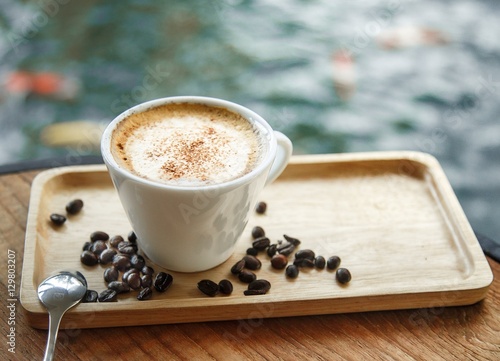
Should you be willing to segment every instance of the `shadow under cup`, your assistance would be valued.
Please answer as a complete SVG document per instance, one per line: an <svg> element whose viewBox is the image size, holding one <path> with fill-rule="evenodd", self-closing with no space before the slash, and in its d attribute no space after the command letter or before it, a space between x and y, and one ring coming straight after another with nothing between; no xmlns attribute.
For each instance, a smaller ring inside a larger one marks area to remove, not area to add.
<svg viewBox="0 0 500 361"><path fill-rule="evenodd" d="M183 272L195 272L210 269L224 262L232 255L237 241L245 228L258 196L265 184L275 179L285 167L291 155L291 142L283 135L274 131L260 116L248 109L236 104L218 99L201 97L174 97L155 100L141 104L126 111L113 120L104 132L101 144L102 155L127 216L138 237L138 246L154 263L169 270ZM121 165L113 156L113 134L118 124L133 114L143 112L168 103L192 103L227 109L241 115L257 129L262 142L266 145L263 150L259 161L252 170L235 179L223 183L196 186L183 186L161 183L140 177ZM276 156L279 148L280 155Z"/></svg>

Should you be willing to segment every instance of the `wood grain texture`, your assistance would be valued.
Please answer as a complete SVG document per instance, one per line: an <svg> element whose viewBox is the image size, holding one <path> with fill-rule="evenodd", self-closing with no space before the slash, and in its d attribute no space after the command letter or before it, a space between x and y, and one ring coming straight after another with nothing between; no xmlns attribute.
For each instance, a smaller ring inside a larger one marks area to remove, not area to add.
<svg viewBox="0 0 500 361"><path fill-rule="evenodd" d="M443 307L438 303L425 308L405 310L278 318L257 318L253 320L239 320L182 324L94 329L69 328L60 332L55 359L76 360L140 360L145 359L202 360L278 359L359 360L369 359L380 360L496 360L500 355L500 265L488 259L494 278L484 300L471 306ZM0 251L2 264L6 264L7 250L16 250L16 282L19 287L23 258L25 229L30 191L29 183L38 172L0 176ZM30 327L22 307L16 302L16 354L9 353L5 341L1 347L2 358L10 360L30 360L42 358L47 332ZM1 302L0 335L8 335L7 285L4 269L0 278ZM120 317L128 317L125 311Z"/></svg>

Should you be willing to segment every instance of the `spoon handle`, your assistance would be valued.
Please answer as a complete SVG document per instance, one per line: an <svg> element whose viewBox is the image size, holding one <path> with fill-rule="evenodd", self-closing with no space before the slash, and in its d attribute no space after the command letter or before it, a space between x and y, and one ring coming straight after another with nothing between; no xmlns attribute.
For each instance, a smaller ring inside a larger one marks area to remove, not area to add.
<svg viewBox="0 0 500 361"><path fill-rule="evenodd" d="M45 354L43 361L50 361L53 359L55 348L59 327L64 312L60 312L60 311L56 309L49 312L49 330L47 343L46 347Z"/></svg>

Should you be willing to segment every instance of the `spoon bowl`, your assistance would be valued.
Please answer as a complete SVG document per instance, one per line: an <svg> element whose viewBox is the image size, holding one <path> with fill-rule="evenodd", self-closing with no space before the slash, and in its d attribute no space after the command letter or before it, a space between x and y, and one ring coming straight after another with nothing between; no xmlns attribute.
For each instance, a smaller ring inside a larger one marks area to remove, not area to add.
<svg viewBox="0 0 500 361"><path fill-rule="evenodd" d="M45 353L44 361L52 360L54 353L58 330L62 318L66 311L78 304L84 297L87 290L87 283L85 278L79 271L63 271L47 278L38 286L38 297L41 302L47 309L49 313L49 331L47 345Z"/></svg>

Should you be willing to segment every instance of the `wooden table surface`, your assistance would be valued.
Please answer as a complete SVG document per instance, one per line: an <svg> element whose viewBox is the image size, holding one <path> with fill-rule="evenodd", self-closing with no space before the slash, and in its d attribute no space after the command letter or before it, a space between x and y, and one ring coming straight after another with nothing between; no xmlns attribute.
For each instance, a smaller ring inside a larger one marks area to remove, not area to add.
<svg viewBox="0 0 500 361"><path fill-rule="evenodd" d="M56 351L55 360L149 360L164 359L168 360L259 359L303 360L307 359L330 360L369 360L373 359L394 360L500 360L500 264L488 259L495 277L486 298L478 304L470 306L444 308L436 304L423 309L283 318L244 319L220 322L96 329L69 329L60 331ZM1 358L11 360L42 360L48 331L31 328L28 323L18 299L22 268L25 230L31 182L38 171L27 172L0 176L0 250L3 269L0 273L1 307ZM13 301L8 289L9 274L15 274L15 296ZM15 259L15 268L8 266L8 259Z"/></svg>

